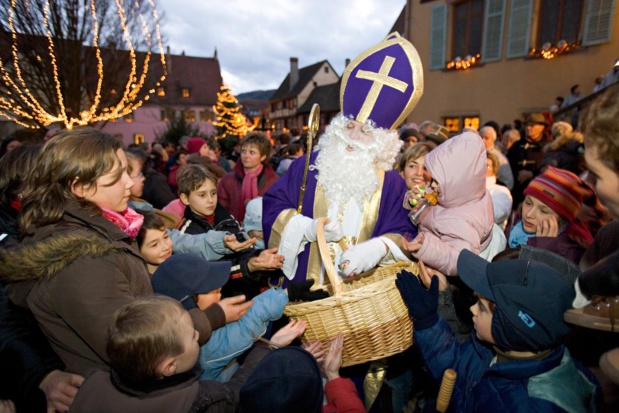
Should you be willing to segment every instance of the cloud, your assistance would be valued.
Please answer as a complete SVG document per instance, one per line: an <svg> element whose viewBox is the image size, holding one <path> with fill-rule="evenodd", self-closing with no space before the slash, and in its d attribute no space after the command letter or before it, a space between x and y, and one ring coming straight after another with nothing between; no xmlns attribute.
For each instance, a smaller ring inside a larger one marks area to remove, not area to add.
<svg viewBox="0 0 619 413"><path fill-rule="evenodd" d="M327 59L339 74L343 73L345 59L351 59L386 36L406 3L404 0L304 0L217 0L157 0L158 10L164 13L162 29L173 54L179 54L183 51L190 56L211 57L216 47L224 80L236 94L254 90L277 88L290 70L289 57L298 57L300 68Z"/></svg>

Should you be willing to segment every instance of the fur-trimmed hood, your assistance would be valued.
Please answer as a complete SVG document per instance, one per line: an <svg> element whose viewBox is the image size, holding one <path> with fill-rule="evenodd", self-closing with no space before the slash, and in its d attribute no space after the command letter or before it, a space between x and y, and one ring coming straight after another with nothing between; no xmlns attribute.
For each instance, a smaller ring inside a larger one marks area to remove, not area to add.
<svg viewBox="0 0 619 413"><path fill-rule="evenodd" d="M50 277L79 257L89 255L100 257L110 253L114 253L119 249L108 240L95 235L79 234L64 234L28 245L24 245L14 248L0 251L0 278L5 282L36 281L46 277Z"/></svg>
<svg viewBox="0 0 619 413"><path fill-rule="evenodd" d="M584 142L583 134L576 132L565 134L560 136L556 139L544 146L543 151L545 153L558 150L568 145L577 147Z"/></svg>

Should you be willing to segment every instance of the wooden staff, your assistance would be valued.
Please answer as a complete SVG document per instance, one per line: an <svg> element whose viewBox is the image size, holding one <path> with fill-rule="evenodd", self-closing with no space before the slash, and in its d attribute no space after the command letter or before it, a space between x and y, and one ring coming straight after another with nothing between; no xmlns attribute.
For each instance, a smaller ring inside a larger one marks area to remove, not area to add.
<svg viewBox="0 0 619 413"><path fill-rule="evenodd" d="M320 108L318 104L314 104L311 110L308 122L308 132L307 145L304 174L303 177L302 185L300 189L300 193L297 211L301 215L304 197L307 185L307 177L308 173L311 154L313 144L313 140L319 128L320 122Z"/></svg>
<svg viewBox="0 0 619 413"><path fill-rule="evenodd" d="M438 412L445 413L449 405L456 379L457 373L452 369L446 369L444 373L439 391L437 398L436 409Z"/></svg>

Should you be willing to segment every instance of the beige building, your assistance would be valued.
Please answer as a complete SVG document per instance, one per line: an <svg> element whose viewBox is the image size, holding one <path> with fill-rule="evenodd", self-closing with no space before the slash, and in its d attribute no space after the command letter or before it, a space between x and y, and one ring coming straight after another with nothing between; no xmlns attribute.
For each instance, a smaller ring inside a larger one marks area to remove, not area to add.
<svg viewBox="0 0 619 413"><path fill-rule="evenodd" d="M615 0L408 0L401 19L396 25L416 47L424 65L425 93L408 120L420 123L427 119L443 123L455 132L465 126L477 126L492 120L504 125L533 111L548 111L556 96L568 96L572 85L579 84L584 95L591 94L596 76L608 74L619 55L619 20ZM470 64L469 69L455 69Z"/></svg>

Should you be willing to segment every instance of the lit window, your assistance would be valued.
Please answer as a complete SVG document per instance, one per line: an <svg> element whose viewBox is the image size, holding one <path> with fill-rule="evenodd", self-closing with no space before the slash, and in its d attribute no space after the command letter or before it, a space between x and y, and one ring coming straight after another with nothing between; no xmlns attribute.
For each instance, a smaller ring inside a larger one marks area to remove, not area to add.
<svg viewBox="0 0 619 413"><path fill-rule="evenodd" d="M131 113L124 116L124 118L125 122L130 123L134 121L134 117L133 113Z"/></svg>
<svg viewBox="0 0 619 413"><path fill-rule="evenodd" d="M188 98L190 95L190 89L188 88L182 88L182 97L184 98Z"/></svg>
<svg viewBox="0 0 619 413"><path fill-rule="evenodd" d="M164 87L157 87L157 96L163 97L164 95L165 97L165 91Z"/></svg>
<svg viewBox="0 0 619 413"><path fill-rule="evenodd" d="M138 145L144 142L145 140L145 138L143 134L141 133L137 133L133 135L134 144L136 144Z"/></svg>
<svg viewBox="0 0 619 413"><path fill-rule="evenodd" d="M479 125L480 121L479 117L475 116L471 116L473 117L464 117L463 123L464 127L468 127L472 128L476 130L479 130Z"/></svg>
<svg viewBox="0 0 619 413"><path fill-rule="evenodd" d="M459 132L460 128L459 118L455 117L451 117L447 118L444 118L444 124L447 129L451 132L455 133Z"/></svg>
<svg viewBox="0 0 619 413"><path fill-rule="evenodd" d="M169 119L167 115L167 111L163 109L160 112L160 117L162 121L167 122L169 121Z"/></svg>
<svg viewBox="0 0 619 413"><path fill-rule="evenodd" d="M188 109L184 111L185 121L188 122L195 122L196 120L196 118L195 111L191 110L192 109Z"/></svg>

